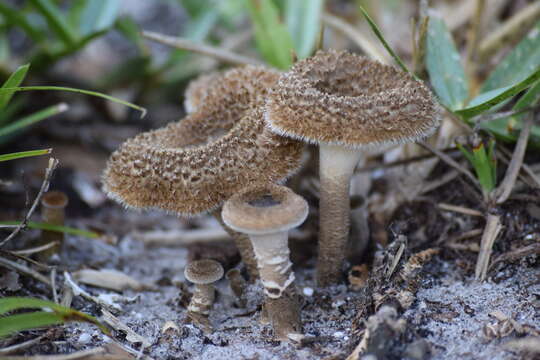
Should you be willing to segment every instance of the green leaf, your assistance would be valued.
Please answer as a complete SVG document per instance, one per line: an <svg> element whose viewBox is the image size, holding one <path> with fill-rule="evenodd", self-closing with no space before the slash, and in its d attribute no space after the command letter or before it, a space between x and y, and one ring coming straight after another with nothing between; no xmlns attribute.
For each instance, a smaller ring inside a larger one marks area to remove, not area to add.
<svg viewBox="0 0 540 360"><path fill-rule="evenodd" d="M55 313L39 311L41 312L35 312L13 315L5 317L0 317L0 338L26 330L62 324L64 322L61 316Z"/></svg>
<svg viewBox="0 0 540 360"><path fill-rule="evenodd" d="M2 14L5 19L7 23L13 24L20 27L31 39L41 44L45 39L45 37L41 30L35 27L27 18L24 13L18 10L8 6L0 1L0 14Z"/></svg>
<svg viewBox="0 0 540 360"><path fill-rule="evenodd" d="M521 123L523 119L528 114L521 114L503 118L480 124L481 128L486 129L508 141L517 141L517 134L513 131L521 127ZM538 81L522 96L520 98L513 107L513 110L518 111L537 104L540 100L540 80L536 80ZM540 139L540 127L534 124L531 130L531 140Z"/></svg>
<svg viewBox="0 0 540 360"><path fill-rule="evenodd" d="M141 30L137 23L130 17L126 16L122 16L116 20L115 24L115 28L120 32L128 39L134 43L142 53L147 53L147 48L142 38L141 34Z"/></svg>
<svg viewBox="0 0 540 360"><path fill-rule="evenodd" d="M30 221L27 222L27 226L32 229L44 230L64 233L65 234L84 237L91 238L99 238L100 234L90 231L83 230L65 226L55 225L45 223ZM19 221L0 221L0 225L19 225L22 223Z"/></svg>
<svg viewBox="0 0 540 360"><path fill-rule="evenodd" d="M285 25L281 22L278 10L274 3L270 0L245 0L249 11L254 28L257 47L266 61L270 64L281 69L288 69L292 64L292 54L293 46L291 37Z"/></svg>
<svg viewBox="0 0 540 360"><path fill-rule="evenodd" d="M19 152L4 154L0 154L0 162L6 161L23 158L43 155L50 154L52 150L52 148L48 148L50 149L35 150Z"/></svg>
<svg viewBox="0 0 540 360"><path fill-rule="evenodd" d="M31 125L43 120L54 115L61 113L67 110L68 106L62 103L44 109L23 118L15 121L6 126L0 128L0 137L6 136Z"/></svg>
<svg viewBox="0 0 540 360"><path fill-rule="evenodd" d="M105 94L93 91L86 90L75 88L66 87L50 86L29 86L26 87L0 88L0 93L3 91L10 91L14 90L17 91L34 91L38 90L57 91L65 91L86 94L84 95L89 95L102 98L114 102L127 106L141 112L141 119L146 115L146 109L137 105Z"/></svg>
<svg viewBox="0 0 540 360"><path fill-rule="evenodd" d="M400 66L403 71L411 73L406 66L396 53L395 53L386 40L378 27L373 20L362 6L359 6L359 8L374 33L378 38L388 52L394 59L399 66Z"/></svg>
<svg viewBox="0 0 540 360"><path fill-rule="evenodd" d="M426 49L425 60L428 73L433 87L436 93L443 104L450 109L455 110L463 108L469 95L468 88L468 81L466 77L465 72L460 60L460 56L455 45L450 32L442 19L431 17L428 24L428 30L426 38Z"/></svg>
<svg viewBox="0 0 540 360"><path fill-rule="evenodd" d="M13 297L0 298L0 315L4 315L9 312L16 310L27 309L42 309L46 311L31 312L0 317L0 337L4 337L13 333L34 328L46 326L56 325L73 321L78 322L87 322L95 325L105 334L109 335L109 330L94 317L84 313L57 304L53 302L33 298Z"/></svg>
<svg viewBox="0 0 540 360"><path fill-rule="evenodd" d="M79 29L80 35L85 37L91 34L103 31L107 29L113 25L116 19L120 3L118 0L93 0L88 2L81 15L81 21Z"/></svg>
<svg viewBox="0 0 540 360"><path fill-rule="evenodd" d="M9 88L16 87L20 85L24 79L28 71L30 64L19 66L4 83L0 89L4 89ZM13 91L8 91L0 92L0 110L4 108L8 104L16 90L11 90Z"/></svg>
<svg viewBox="0 0 540 360"><path fill-rule="evenodd" d="M502 61L494 70L490 75L481 88L481 92L485 92L519 83L523 81L540 68L540 20L532 29L529 33Z"/></svg>
<svg viewBox="0 0 540 360"><path fill-rule="evenodd" d="M50 27L63 42L66 46L71 47L75 45L77 41L77 35L73 29L69 25L64 15L56 5L50 0L29 0L34 6L45 18Z"/></svg>
<svg viewBox="0 0 540 360"><path fill-rule="evenodd" d="M488 91L488 92L481 94L472 100L467 108L456 111L456 113L466 118L469 118L479 114L491 108L505 100L513 96L526 89L540 78L540 67L536 71L520 82L513 85Z"/></svg>
<svg viewBox="0 0 540 360"><path fill-rule="evenodd" d="M324 4L324 0L296 0L285 2L285 11L287 27L291 35L295 50L299 58L304 58L311 55L320 32L320 19Z"/></svg>

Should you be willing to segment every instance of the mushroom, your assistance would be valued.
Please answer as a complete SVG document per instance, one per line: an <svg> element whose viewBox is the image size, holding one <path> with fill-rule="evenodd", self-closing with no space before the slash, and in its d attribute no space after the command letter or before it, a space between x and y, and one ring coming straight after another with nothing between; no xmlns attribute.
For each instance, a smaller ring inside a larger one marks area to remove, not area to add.
<svg viewBox="0 0 540 360"><path fill-rule="evenodd" d="M207 94L208 89L215 85L219 81L223 74L217 72L213 72L209 74L204 74L191 81L188 85L185 92L184 97L185 98L184 103L185 110L187 113L191 113L195 111L203 102Z"/></svg>
<svg viewBox="0 0 540 360"><path fill-rule="evenodd" d="M234 230L248 235L255 251L260 277L266 297L265 307L276 337L281 340L298 340L300 336L301 326L299 308L299 300L294 283L295 277L289 257L288 236L288 231L302 224L308 215L308 206L306 201L291 190L283 186L272 184L249 186L226 201L223 207L222 214L223 221Z"/></svg>
<svg viewBox="0 0 540 360"><path fill-rule="evenodd" d="M365 150L414 141L431 135L439 124L438 106L428 88L421 82L414 79L408 74L393 67L343 51L319 51L312 57L298 62L286 73L282 74L277 84L269 94L266 110L266 120L269 127L278 134L319 145L320 203L319 255L317 270L318 285L327 286L340 281L345 257L350 219L349 189L351 176L357 163Z"/></svg>
<svg viewBox="0 0 540 360"><path fill-rule="evenodd" d="M103 175L103 187L108 196L131 208L160 209L182 216L192 216L212 211L220 219L220 208L223 202L242 188L253 183L283 181L299 167L302 147L300 142L278 136L267 129L264 123L263 104L267 89L274 85L278 77L278 72L261 67L248 66L227 71L211 88L206 90L205 101L194 112L178 122L174 122L163 128L141 134L125 142L111 156ZM257 278L256 263L248 237L232 234L252 280Z"/></svg>
<svg viewBox="0 0 540 360"><path fill-rule="evenodd" d="M188 312L195 313L207 317L213 305L215 298L215 291L213 283L221 279L224 273L224 269L220 263L214 260L208 259L203 259L190 262L185 268L184 273L186 279L195 284L195 289L188 307Z"/></svg>

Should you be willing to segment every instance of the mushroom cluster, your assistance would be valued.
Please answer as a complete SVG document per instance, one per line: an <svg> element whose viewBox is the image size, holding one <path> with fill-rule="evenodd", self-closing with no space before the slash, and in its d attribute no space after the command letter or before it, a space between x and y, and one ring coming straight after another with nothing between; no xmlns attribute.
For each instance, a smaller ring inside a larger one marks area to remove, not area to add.
<svg viewBox="0 0 540 360"><path fill-rule="evenodd" d="M307 201L280 184L300 168L303 142L318 144L320 156L320 221L317 281L320 286L328 286L341 282L349 229L349 181L363 150L374 147L413 141L429 136L439 124L438 107L427 87L404 72L354 54L329 50L317 52L314 56L298 62L287 72L281 73L261 67L249 66L203 76L190 84L186 93L186 118L160 129L144 133L126 141L111 156L103 176L104 188L109 196L128 207L161 209L182 216L191 216L207 212L213 213L234 238L251 278L260 277L266 298L264 306L277 338L283 340L297 340L302 337L298 295L294 283L295 277L289 256L288 231L304 222L308 214ZM208 260L186 267L186 278L198 284L189 311L208 316L214 295L208 281L215 281L222 277L224 269ZM234 292L241 298L244 285L237 270L227 274ZM208 277L203 268L214 268ZM198 280L198 272L203 273L203 281Z"/></svg>

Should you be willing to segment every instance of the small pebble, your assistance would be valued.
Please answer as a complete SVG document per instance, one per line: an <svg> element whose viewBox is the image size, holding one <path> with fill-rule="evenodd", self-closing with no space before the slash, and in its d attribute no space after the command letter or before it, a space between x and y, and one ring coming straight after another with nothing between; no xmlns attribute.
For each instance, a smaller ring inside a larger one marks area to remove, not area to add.
<svg viewBox="0 0 540 360"><path fill-rule="evenodd" d="M334 332L333 336L337 338L340 338L344 337L345 333L341 331L338 331Z"/></svg>
<svg viewBox="0 0 540 360"><path fill-rule="evenodd" d="M309 297L313 296L314 291L313 289L309 287L305 287L304 289L303 287L303 293L305 296L309 296Z"/></svg>
<svg viewBox="0 0 540 360"><path fill-rule="evenodd" d="M82 333L79 337L78 339L78 343L82 344L86 344L90 342L92 340L92 336L90 334L86 333Z"/></svg>

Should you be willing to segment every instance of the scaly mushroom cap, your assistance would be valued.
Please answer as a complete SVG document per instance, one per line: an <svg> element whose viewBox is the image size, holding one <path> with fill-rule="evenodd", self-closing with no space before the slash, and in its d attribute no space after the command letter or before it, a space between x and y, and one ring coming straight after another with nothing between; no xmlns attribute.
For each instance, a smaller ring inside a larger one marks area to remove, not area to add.
<svg viewBox="0 0 540 360"><path fill-rule="evenodd" d="M295 64L290 71L281 75L277 85L271 92L267 104L266 121L275 133L309 142L357 148L414 141L430 135L439 124L438 107L430 91L422 82L414 80L410 75L393 67L343 51L317 51L313 57L305 59Z"/></svg>
<svg viewBox="0 0 540 360"><path fill-rule="evenodd" d="M195 111L203 102L206 96L209 89L219 81L223 74L216 72L208 74L204 74L191 81L188 85L186 89L185 94L184 106L187 113L191 113Z"/></svg>
<svg viewBox="0 0 540 360"><path fill-rule="evenodd" d="M308 206L306 201L287 187L268 183L269 184L251 186L243 189L225 202L222 212L223 221L231 228L236 231L249 234L263 234L281 231L285 231L298 226L305 221L308 214Z"/></svg>
<svg viewBox="0 0 540 360"><path fill-rule="evenodd" d="M198 110L179 121L160 129L140 134L124 143L111 155L103 176L103 187L108 196L131 208L156 208L184 216L194 215L217 208L227 199L242 188L253 183L283 181L299 167L302 148L301 143L278 136L265 127L263 116L263 102L269 88L274 85L279 73L260 67L249 66L227 71L221 80L212 87Z"/></svg>
<svg viewBox="0 0 540 360"><path fill-rule="evenodd" d="M210 259L203 259L190 262L185 268L184 273L186 279L191 282L195 284L210 284L215 282L222 278L224 271L222 265L218 262L214 260Z"/></svg>

